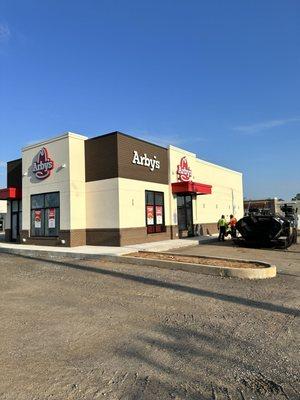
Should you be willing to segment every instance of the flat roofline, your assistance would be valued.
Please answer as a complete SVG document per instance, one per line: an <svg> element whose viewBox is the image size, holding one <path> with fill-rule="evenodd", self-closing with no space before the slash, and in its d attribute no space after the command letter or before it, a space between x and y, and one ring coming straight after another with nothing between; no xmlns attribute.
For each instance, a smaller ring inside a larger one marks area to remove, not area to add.
<svg viewBox="0 0 300 400"><path fill-rule="evenodd" d="M37 142L33 144L31 144L22 148L22 152L30 149L48 144L62 139L62 138L71 137L83 140L87 140L89 138L83 135L67 131L57 136Z"/></svg>
<svg viewBox="0 0 300 400"><path fill-rule="evenodd" d="M216 168L222 169L226 171L232 172L239 175L243 175L243 173L227 167L222 166L218 164L213 163L208 161L206 161L202 159L196 158L196 161L199 162L212 166Z"/></svg>
<svg viewBox="0 0 300 400"><path fill-rule="evenodd" d="M117 135L117 134L133 139L137 140L144 143L152 145L156 147L163 148L161 149L167 150L167 148L163 146L145 140L132 135L126 134L122 132L118 131L114 131L109 133L108 133L90 138L87 139L88 141L97 139L108 136L113 135Z"/></svg>
<svg viewBox="0 0 300 400"><path fill-rule="evenodd" d="M157 147L161 148L165 150L174 150L193 157L199 162L204 163L211 166L228 171L233 172L242 176L242 172L237 171L205 160L198 158L196 153L193 153L187 150L171 145L171 144L166 147L162 146L146 140L124 133L120 131L115 131L93 137L90 138L86 136L68 131L60 135L26 146L22 148L22 152L33 148L51 143L66 137L72 137L84 140L90 141L99 139L105 137L115 135L119 135L133 139ZM22 158L17 158L19 159L9 161L6 163L21 160Z"/></svg>
<svg viewBox="0 0 300 400"><path fill-rule="evenodd" d="M223 169L223 170L235 173L239 175L242 175L242 172L231 169L227 167L222 166L208 161L198 158L196 153L193 153L178 147L171 145L170 146L169 144L168 149L172 151L172 150L177 151L184 154L185 155L189 156L194 157L196 162L200 162L214 167L216 168Z"/></svg>
<svg viewBox="0 0 300 400"><path fill-rule="evenodd" d="M22 158L21 157L16 159L10 160L6 162L7 164L10 163L18 161L22 161Z"/></svg>
<svg viewBox="0 0 300 400"><path fill-rule="evenodd" d="M185 154L186 155L187 155L197 158L197 157L196 153L193 153L187 150L174 146L170 144L169 146L168 144L168 149L180 152Z"/></svg>

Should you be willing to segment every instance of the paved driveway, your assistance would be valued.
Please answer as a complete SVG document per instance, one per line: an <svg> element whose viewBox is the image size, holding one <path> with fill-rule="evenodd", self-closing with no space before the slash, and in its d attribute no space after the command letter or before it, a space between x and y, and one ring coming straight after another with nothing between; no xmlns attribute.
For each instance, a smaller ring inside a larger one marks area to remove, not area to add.
<svg viewBox="0 0 300 400"><path fill-rule="evenodd" d="M297 277L300 259L299 246L287 253L275 253L283 272L277 278L264 281L246 281L151 268L90 261L58 260L43 260L0 254L0 317L0 358L1 362L0 399L22 400L41 399L87 399L145 399L149 400L178 399L299 399L297 345L296 334L299 297ZM216 247L206 247L205 252L216 252ZM261 257L273 257L273 253L262 253ZM227 245L228 254L235 251ZM184 252L197 251L185 248Z"/></svg>

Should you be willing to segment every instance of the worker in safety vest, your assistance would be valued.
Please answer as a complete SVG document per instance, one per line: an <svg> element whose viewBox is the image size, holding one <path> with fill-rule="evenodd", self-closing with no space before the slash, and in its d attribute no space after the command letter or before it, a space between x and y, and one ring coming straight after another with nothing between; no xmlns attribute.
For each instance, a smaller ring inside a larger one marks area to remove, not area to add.
<svg viewBox="0 0 300 400"><path fill-rule="evenodd" d="M227 227L227 223L224 215L222 215L218 222L219 237L218 238L219 241L225 241L225 236Z"/></svg>
<svg viewBox="0 0 300 400"><path fill-rule="evenodd" d="M237 219L232 215L230 215L230 219L229 224L231 237L235 238L236 236L236 227Z"/></svg>

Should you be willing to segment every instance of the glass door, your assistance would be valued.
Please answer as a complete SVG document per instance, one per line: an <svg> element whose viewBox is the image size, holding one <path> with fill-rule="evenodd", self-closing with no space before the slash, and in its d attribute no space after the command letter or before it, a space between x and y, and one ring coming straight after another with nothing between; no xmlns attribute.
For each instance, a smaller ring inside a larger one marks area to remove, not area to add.
<svg viewBox="0 0 300 400"><path fill-rule="evenodd" d="M11 241L15 241L19 240L19 238L21 227L22 206L22 201L15 200L11 202L11 210L12 208L11 215Z"/></svg>
<svg viewBox="0 0 300 400"><path fill-rule="evenodd" d="M183 231L187 231L188 236L194 236L193 214L192 209L192 196L190 195L178 195L177 198L177 206L178 226L179 232L182 233Z"/></svg>
<svg viewBox="0 0 300 400"><path fill-rule="evenodd" d="M187 224L188 236L194 236L194 228L193 221L192 202L192 197L191 195L187 195L186 197L185 195L186 213L186 218Z"/></svg>
<svg viewBox="0 0 300 400"><path fill-rule="evenodd" d="M18 213L14 212L12 214L12 220L11 235L11 239L14 241L16 241L18 237L19 228L18 227Z"/></svg>

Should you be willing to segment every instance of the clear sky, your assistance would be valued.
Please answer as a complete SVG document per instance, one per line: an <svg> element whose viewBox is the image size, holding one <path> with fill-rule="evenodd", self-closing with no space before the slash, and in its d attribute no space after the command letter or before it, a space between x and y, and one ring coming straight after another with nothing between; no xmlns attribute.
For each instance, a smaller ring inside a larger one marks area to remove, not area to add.
<svg viewBox="0 0 300 400"><path fill-rule="evenodd" d="M200 158L241 171L244 175L244 193L246 197L278 196L288 199L300 191L300 0L294 0L194 0L17 0L0 0L0 187L6 186L5 161L20 157L21 146L56 135L68 130L86 135L90 137L116 130L163 144L172 144L197 153Z"/></svg>

